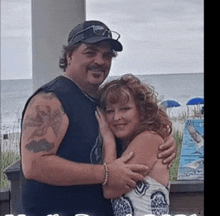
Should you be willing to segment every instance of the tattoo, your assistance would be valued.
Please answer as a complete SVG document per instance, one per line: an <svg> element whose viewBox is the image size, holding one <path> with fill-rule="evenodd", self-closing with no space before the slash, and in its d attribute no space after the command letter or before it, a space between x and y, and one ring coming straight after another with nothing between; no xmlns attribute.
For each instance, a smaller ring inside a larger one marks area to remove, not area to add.
<svg viewBox="0 0 220 216"><path fill-rule="evenodd" d="M36 100L39 96L46 100L50 100L54 98L55 98L57 97L53 94L55 93L50 93L40 92L40 93L34 96L29 103L29 106L32 106L34 104Z"/></svg>
<svg viewBox="0 0 220 216"><path fill-rule="evenodd" d="M24 120L23 125L23 130L24 130L28 127L37 127L29 138L28 140L35 138L33 137L38 137L43 136L45 135L49 127L51 127L55 135L57 136L62 123L62 119L63 111L59 110L61 109L56 109L56 110L52 112L50 106L46 106L46 111L42 110L38 104L36 107L36 111L37 113L35 117L31 116L27 116Z"/></svg>
<svg viewBox="0 0 220 216"><path fill-rule="evenodd" d="M52 149L54 148L54 143L49 143L46 139L42 139L38 141L32 141L25 146L26 149L30 151L33 151L33 153L42 152L48 152Z"/></svg>

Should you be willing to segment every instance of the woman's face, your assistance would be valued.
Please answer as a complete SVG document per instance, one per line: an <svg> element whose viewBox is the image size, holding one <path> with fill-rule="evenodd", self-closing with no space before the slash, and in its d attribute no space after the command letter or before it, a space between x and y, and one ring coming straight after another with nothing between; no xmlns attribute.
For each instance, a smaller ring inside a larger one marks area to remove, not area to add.
<svg viewBox="0 0 220 216"><path fill-rule="evenodd" d="M133 98L133 97L130 96L128 102L123 100L120 100L116 103L109 103L106 108L106 120L110 128L116 137L122 140L123 141L131 141L136 135L136 134L140 127L140 118L138 110Z"/></svg>

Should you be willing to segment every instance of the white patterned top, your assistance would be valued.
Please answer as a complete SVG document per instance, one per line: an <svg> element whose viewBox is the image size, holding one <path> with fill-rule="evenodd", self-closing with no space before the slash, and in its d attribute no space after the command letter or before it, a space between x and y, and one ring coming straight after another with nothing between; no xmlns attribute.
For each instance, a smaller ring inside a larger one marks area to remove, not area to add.
<svg viewBox="0 0 220 216"><path fill-rule="evenodd" d="M144 182L138 182L136 188L134 189L130 192L125 195L124 195L117 199L111 199L114 215L117 216L142 216L148 214L152 214L157 216L161 216L164 214L168 214L169 212L169 187L167 188L153 179L147 176Z"/></svg>

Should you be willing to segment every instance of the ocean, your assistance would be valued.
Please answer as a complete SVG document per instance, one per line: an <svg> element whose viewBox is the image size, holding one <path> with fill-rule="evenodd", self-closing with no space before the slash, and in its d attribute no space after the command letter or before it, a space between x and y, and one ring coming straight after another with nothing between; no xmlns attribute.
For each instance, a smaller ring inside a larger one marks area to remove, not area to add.
<svg viewBox="0 0 220 216"><path fill-rule="evenodd" d="M198 96L203 97L204 95L204 80L203 73L196 73L194 74L178 74L156 75L139 75L137 76L141 81L154 87L154 89L158 94L158 96L161 101L171 99L178 101L181 105L181 107L172 108L170 115L175 116L182 112L186 109L186 103L190 98ZM26 101L30 97L33 92L33 84L31 79L24 80L1 80L1 134L15 133L20 131L20 124L21 114ZM110 80L117 78L116 76L111 76L107 79Z"/></svg>

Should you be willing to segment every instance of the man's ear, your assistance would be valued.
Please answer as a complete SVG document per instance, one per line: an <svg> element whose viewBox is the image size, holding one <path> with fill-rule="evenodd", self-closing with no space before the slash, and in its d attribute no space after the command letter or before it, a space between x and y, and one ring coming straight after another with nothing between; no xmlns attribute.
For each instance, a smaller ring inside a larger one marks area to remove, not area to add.
<svg viewBox="0 0 220 216"><path fill-rule="evenodd" d="M67 61L67 65L70 65L71 63L72 57L72 53L67 53L66 57Z"/></svg>

